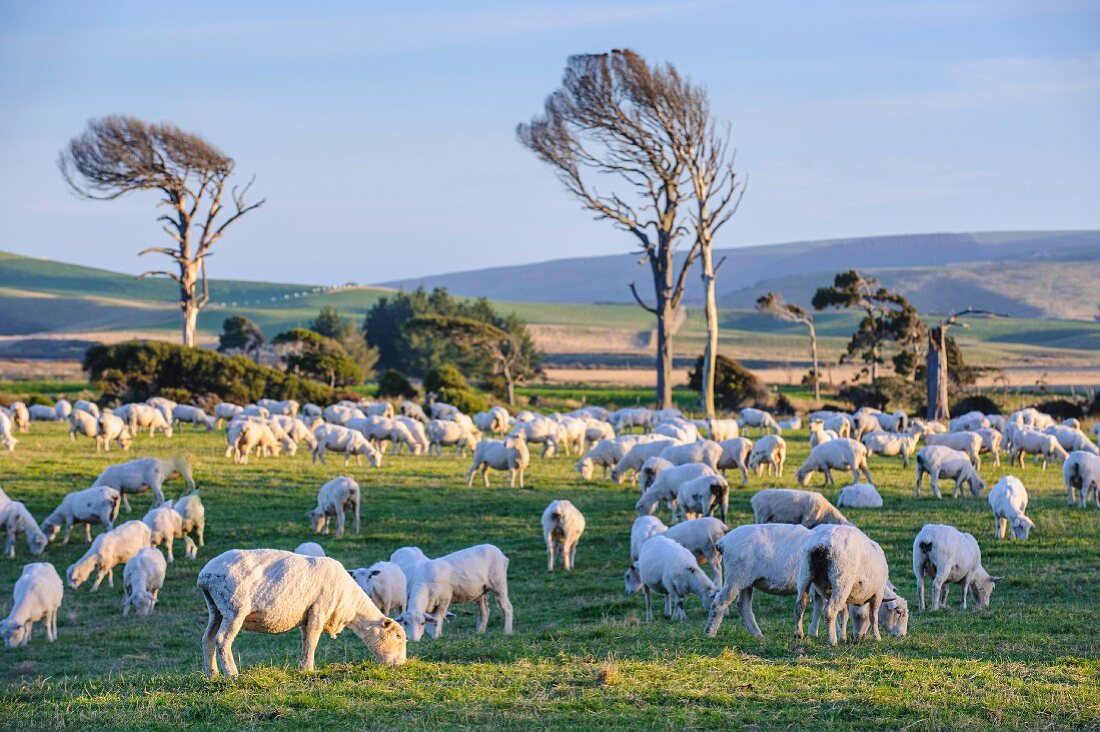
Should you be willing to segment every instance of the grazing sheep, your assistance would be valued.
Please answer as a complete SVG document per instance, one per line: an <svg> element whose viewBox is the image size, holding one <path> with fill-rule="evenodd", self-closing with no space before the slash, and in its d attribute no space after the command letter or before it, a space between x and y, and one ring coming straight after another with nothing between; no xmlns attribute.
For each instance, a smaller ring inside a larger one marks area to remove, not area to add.
<svg viewBox="0 0 1100 732"><path fill-rule="evenodd" d="M583 515L569 500L561 499L550 503L544 511L541 518L544 540L547 548L548 564L547 572L553 572L555 554L560 554L566 572L571 572L575 565L576 546L584 532L587 523Z"/></svg>
<svg viewBox="0 0 1100 732"><path fill-rule="evenodd" d="M406 400L400 403L399 408L402 415L418 421L425 425L430 421L428 417L420 406L414 402Z"/></svg>
<svg viewBox="0 0 1100 732"><path fill-rule="evenodd" d="M708 466L698 463L691 463L684 465L669 467L659 472L635 504L638 515L652 515L660 502L664 501L672 511L673 521L676 517L676 502L679 488L682 484L700 477L707 477L714 478L718 477L717 472Z"/></svg>
<svg viewBox="0 0 1100 732"><path fill-rule="evenodd" d="M426 454L430 452L430 442L427 436L425 428L423 424L417 420L403 415L396 415L393 420L403 426L417 446L412 449L414 455Z"/></svg>
<svg viewBox="0 0 1100 732"><path fill-rule="evenodd" d="M823 429L834 433L839 437L850 438L853 431L853 421L850 415L842 413L838 413L830 417L823 419Z"/></svg>
<svg viewBox="0 0 1100 732"><path fill-rule="evenodd" d="M811 449L822 443L837 439L841 436L837 432L825 429L823 421L819 420L813 420L810 424L809 444Z"/></svg>
<svg viewBox="0 0 1100 732"><path fill-rule="evenodd" d="M37 405L30 405L28 412L30 421L60 421L62 418L53 406Z"/></svg>
<svg viewBox="0 0 1100 732"><path fill-rule="evenodd" d="M973 430L976 434L980 435L982 439L981 454L988 453L992 454L996 466L1000 466L1000 452L1003 439L1002 433L994 428L990 427Z"/></svg>
<svg viewBox="0 0 1100 732"><path fill-rule="evenodd" d="M477 444L479 436L464 425L450 420L433 419L428 425L426 430L430 445L429 453L433 448L437 457L442 457L442 446L454 446L456 456L465 457L467 449L473 449Z"/></svg>
<svg viewBox="0 0 1100 732"><path fill-rule="evenodd" d="M166 569L165 558L157 548L144 548L126 563L123 572L124 586L123 615L127 617L132 606L139 616L146 616L153 610L164 582Z"/></svg>
<svg viewBox="0 0 1100 732"><path fill-rule="evenodd" d="M908 427L909 422L908 417L904 412L899 410L889 414L882 412L875 412L874 415L879 423L880 428L884 431L891 432L905 432Z"/></svg>
<svg viewBox="0 0 1100 732"><path fill-rule="evenodd" d="M408 587L406 607L398 619L411 640L418 642L423 635L426 624L431 624L431 636L437 639L442 636L443 624L448 608L453 604L477 602L479 611L477 630L478 634L486 632L489 617L488 592L492 591L504 617L504 635L512 635L513 608L508 596L507 571L510 560L496 547L487 543L468 548L428 561L420 566Z"/></svg>
<svg viewBox="0 0 1100 732"><path fill-rule="evenodd" d="M450 404L439 402L432 402L429 406L429 413L433 419L449 420L462 414L461 410ZM435 396L430 394L429 397Z"/></svg>
<svg viewBox="0 0 1100 732"><path fill-rule="evenodd" d="M484 487L489 487L488 471L492 469L509 471L510 487L515 487L517 475L520 489L524 487L524 473L531 459L523 432L509 437L505 440L480 440L474 450L473 461L467 475L467 487L472 486L474 474L481 469Z"/></svg>
<svg viewBox="0 0 1100 732"><path fill-rule="evenodd" d="M801 429L802 425L802 418L796 415L782 420L778 420L779 427L785 431L791 431Z"/></svg>
<svg viewBox="0 0 1100 732"><path fill-rule="evenodd" d="M769 475L774 475L782 478L786 456L786 441L778 435L767 435L759 439L752 447L748 461L748 468L758 476L762 475L764 466L767 465Z"/></svg>
<svg viewBox="0 0 1100 732"><path fill-rule="evenodd" d="M107 532L112 529L121 504L121 494L117 489L107 486L98 486L67 494L58 506L41 524L41 529L49 541L53 541L64 525L65 534L62 544L68 544L74 524L84 523L87 543L91 543L91 524L102 524Z"/></svg>
<svg viewBox="0 0 1100 732"><path fill-rule="evenodd" d="M366 417L365 413L357 407L352 405L347 405L337 404L327 406L323 411L323 418L326 423L344 426L349 420L357 418L362 419Z"/></svg>
<svg viewBox="0 0 1100 732"><path fill-rule="evenodd" d="M619 435L625 431L635 427L647 430L651 427L653 416L651 410L641 407L619 409L608 415L607 420Z"/></svg>
<svg viewBox="0 0 1100 732"><path fill-rule="evenodd" d="M708 440L700 440L684 444L668 446L660 452L659 456L675 465L681 465L691 463L702 463L717 471L718 462L722 454L722 447L718 443Z"/></svg>
<svg viewBox="0 0 1100 732"><path fill-rule="evenodd" d="M824 473L826 485L835 485L831 470L852 470L853 482L858 482L861 473L869 484L874 482L867 464L867 448L861 443L849 438L842 437L819 445L813 448L806 460L796 473L796 481L803 486L808 486L812 473L819 471Z"/></svg>
<svg viewBox="0 0 1100 732"><path fill-rule="evenodd" d="M261 400L261 405L268 409L271 415L284 415L294 417L298 414L301 405L296 400L290 399L281 401ZM392 408L388 416L392 416Z"/></svg>
<svg viewBox="0 0 1100 732"><path fill-rule="evenodd" d="M204 671L209 677L219 674L216 652L227 675L237 677L238 671L232 654L232 643L240 630L276 634L302 627L301 670L313 671L316 646L323 631L334 638L347 626L366 644L377 661L390 665L404 665L406 658L406 635L400 624L383 615L338 561L325 557L308 557L273 549L230 550L212 559L199 574L197 583L207 603L209 619L202 641Z"/></svg>
<svg viewBox="0 0 1100 732"><path fill-rule="evenodd" d="M178 405L172 409L172 417L175 423L180 423L187 422L192 424L193 428L197 429L199 426L203 426L208 431L213 431L216 427L216 420L208 415L200 408L188 405Z"/></svg>
<svg viewBox="0 0 1100 732"><path fill-rule="evenodd" d="M615 440L616 436L613 428L610 424L606 422L588 418L586 421L585 438L585 446L589 449L604 440Z"/></svg>
<svg viewBox="0 0 1100 732"><path fill-rule="evenodd" d="M194 491L195 487L190 464L185 458L178 457L166 460L155 458L142 458L110 466L103 471L96 479L92 486L108 486L116 488L121 492L123 505L128 512L132 510L127 499L128 494L136 494L149 489L154 494L153 507L158 506L165 501L162 489L163 483L176 477L183 477L188 490Z"/></svg>
<svg viewBox="0 0 1100 732"><path fill-rule="evenodd" d="M991 424L989 418L980 411L972 411L962 415L950 419L948 428L950 432L976 431L980 429L990 428Z"/></svg>
<svg viewBox="0 0 1100 732"><path fill-rule="evenodd" d="M376 468L381 467L382 461L382 455L360 432L337 425L327 424L321 427L315 432L317 443L312 455L314 464L319 460L322 464L326 464L326 452L331 451L344 453L344 465L347 466L351 457L355 457L357 467L362 465L362 457L366 456L370 465Z"/></svg>
<svg viewBox="0 0 1100 732"><path fill-rule="evenodd" d="M646 622L652 622L652 596L654 592L669 595L670 617L674 620L685 621L684 598L693 593L698 596L704 607L709 607L718 588L699 566L693 553L675 541L659 534L650 538L642 544L639 554L638 571L645 592L646 604Z"/></svg>
<svg viewBox="0 0 1100 732"><path fill-rule="evenodd" d="M1054 457L1063 463L1069 455L1054 435L1048 434L1025 428L1013 430L1010 434L1011 448L1010 464L1023 468L1024 454L1034 454L1042 457L1042 469L1045 470L1049 461Z"/></svg>
<svg viewBox="0 0 1100 732"><path fill-rule="evenodd" d="M557 454L559 446L559 425L552 420L538 415L535 419L517 423L510 436L524 435L525 442L543 444L543 449L541 454L542 458L552 457Z"/></svg>
<svg viewBox="0 0 1100 732"><path fill-rule="evenodd" d="M1034 523L1025 513L1028 503L1028 493L1022 482L1014 476L1005 476L998 481L991 490L988 499L994 518L994 533L998 539L1005 539L1006 529L1011 526L1013 539L1027 540Z"/></svg>
<svg viewBox="0 0 1100 732"><path fill-rule="evenodd" d="M1081 451L1091 453L1095 455L1100 455L1100 448L1088 438L1086 434L1077 427L1063 424L1046 428L1045 432L1054 436L1066 452Z"/></svg>
<svg viewBox="0 0 1100 732"><path fill-rule="evenodd" d="M326 556L325 552L322 546L315 542L303 542L295 548L294 553L306 556L318 557L322 557Z"/></svg>
<svg viewBox="0 0 1100 732"><path fill-rule="evenodd" d="M747 438L736 437L718 443L723 450L716 466L724 477L728 468L736 468L740 471L742 478L742 485L747 485L749 481L747 466L749 461L749 457L753 448L753 442Z"/></svg>
<svg viewBox="0 0 1100 732"><path fill-rule="evenodd" d="M130 405L127 414L127 420L132 434L136 436L143 429L148 428L150 437L159 431L167 438L174 436L170 421L171 417L170 413L166 416L162 410L154 406L136 403Z"/></svg>
<svg viewBox="0 0 1100 732"><path fill-rule="evenodd" d="M349 476L340 476L325 483L318 491L317 506L306 514L315 533L329 534L329 521L335 517L336 527L336 535L343 535L345 526L345 511L352 511L353 531L358 534L360 530L360 516L361 494L359 484Z"/></svg>
<svg viewBox="0 0 1100 732"><path fill-rule="evenodd" d="M968 484L972 495L979 496L985 488L985 483L978 474L967 454L944 446L930 445L921 449L916 456L916 485L915 494L918 499L924 474L928 473L933 494L937 498L942 498L938 483L939 479L944 478L955 479L954 498L961 496L961 487L964 482Z"/></svg>
<svg viewBox="0 0 1100 732"><path fill-rule="evenodd" d="M853 431L853 438L860 441L865 435L883 430L876 415L868 412L859 412L852 417Z"/></svg>
<svg viewBox="0 0 1100 732"><path fill-rule="evenodd" d="M802 626L807 600L811 590L821 596L823 605L821 615L826 625L829 645L836 645L838 641L837 615L847 612L849 605L868 606L870 613L870 629L874 640L880 640L880 605L884 602L888 578L888 565L882 548L854 526L826 526L816 527L801 548L796 593L795 618L795 637L803 638ZM867 628L861 628L857 637L862 637Z"/></svg>
<svg viewBox="0 0 1100 732"><path fill-rule="evenodd" d="M13 452L18 441L14 436L16 427L11 417L0 407L0 445L9 452Z"/></svg>
<svg viewBox="0 0 1100 732"><path fill-rule="evenodd" d="M669 439L660 438L644 442L639 442L630 447L620 460L616 463L611 472L611 479L616 484L623 484L627 472L633 472L634 479L638 478L638 473L648 458L658 456L667 448L677 443Z"/></svg>
<svg viewBox="0 0 1100 732"><path fill-rule="evenodd" d="M1072 506L1075 500L1075 489L1080 489L1078 504L1081 509L1086 506L1089 495L1093 495L1098 507L1100 507L1100 457L1081 451L1075 451L1069 455L1063 464L1063 476L1068 504Z"/></svg>
<svg viewBox="0 0 1100 732"><path fill-rule="evenodd" d="M19 400L11 404L9 408L12 421L14 426L18 432L23 433L28 432L31 420L29 412L25 404Z"/></svg>
<svg viewBox="0 0 1100 732"><path fill-rule="evenodd" d="M290 455L296 454L297 446L285 433L281 439L276 433L277 426L257 421L249 421L233 425L227 432L227 439L231 439L236 431L237 437L231 444L231 450L235 463L246 465L254 447L258 456L266 455L271 456L278 456L285 448Z"/></svg>
<svg viewBox="0 0 1100 732"><path fill-rule="evenodd" d="M729 499L729 485L725 478L719 475L701 477L681 483L677 489L676 502L679 520L689 520L709 516L717 509L722 522L726 521Z"/></svg>
<svg viewBox="0 0 1100 732"><path fill-rule="evenodd" d="M28 645L34 622L43 622L47 639L51 643L57 640L57 615L63 598L64 590L62 581L52 564L44 562L26 564L13 588L13 605L6 619L0 622L0 634L6 647L10 648Z"/></svg>
<svg viewBox="0 0 1100 732"><path fill-rule="evenodd" d="M915 537L912 550L913 572L917 581L920 610L926 610L925 589L925 576L932 577L933 611L946 607L949 583L961 584L963 609L967 609L967 594L972 595L978 609L988 606L996 583L1004 578L990 576L981 563L981 550L972 534L962 532L951 526L939 524L926 524Z"/></svg>
<svg viewBox="0 0 1100 732"><path fill-rule="evenodd" d="M701 438L698 429L694 424L678 420L658 423L653 429L653 433L667 437L678 443L685 443L696 442Z"/></svg>
<svg viewBox="0 0 1100 732"><path fill-rule="evenodd" d="M40 555L48 543L47 538L32 515L22 502L8 499L0 507L0 527L4 528L6 535L5 555L10 559L15 559L15 547L17 536L20 532L25 534L29 552L35 556Z"/></svg>
<svg viewBox="0 0 1100 732"><path fill-rule="evenodd" d="M96 437L96 450L110 451L111 442L116 442L119 448L125 452L129 449L133 441L133 435L127 423L122 419L112 413L105 412L100 415L98 422L98 431Z"/></svg>
<svg viewBox="0 0 1100 732"><path fill-rule="evenodd" d="M416 572L422 564L431 560L420 548L413 546L407 546L396 549L391 555L389 561L397 565L401 569L405 576L407 584L411 582Z"/></svg>
<svg viewBox="0 0 1100 732"><path fill-rule="evenodd" d="M97 436L99 429L97 417L88 412L80 410L74 410L69 416L70 425L69 430L70 439L75 442L77 433L93 439Z"/></svg>
<svg viewBox="0 0 1100 732"><path fill-rule="evenodd" d="M609 419L609 411L605 408L597 406L586 406L569 412L567 416L586 417L605 422Z"/></svg>
<svg viewBox="0 0 1100 732"><path fill-rule="evenodd" d="M243 407L238 405L227 402L223 402L215 405L214 410L216 421L216 425L219 429L222 426L223 422L231 420L239 416L243 413Z"/></svg>
<svg viewBox="0 0 1100 732"><path fill-rule="evenodd" d="M194 560L197 556L197 548L204 545L205 515L205 509L197 490L183 496L175 502L174 507L181 517L182 521L182 532L185 538L185 546L187 550L187 557ZM197 544L188 544L187 537L194 531Z"/></svg>
<svg viewBox="0 0 1100 732"><path fill-rule="evenodd" d="M608 477L608 471L622 458L629 447L624 443L614 439L602 439L591 447L577 463L575 468L585 481L593 480L594 468L598 466L602 467L604 480Z"/></svg>
<svg viewBox="0 0 1100 732"><path fill-rule="evenodd" d="M870 508L882 508L883 500L874 486L868 483L855 483L842 488L836 503L837 507Z"/></svg>
<svg viewBox="0 0 1100 732"><path fill-rule="evenodd" d="M107 575L109 587L113 587L113 568L128 561L142 549L151 546L151 531L143 521L131 520L97 536L85 554L68 568L67 577L70 588L76 589L89 578L93 570L97 570L97 577L91 588L92 593L98 590L103 578Z"/></svg>
<svg viewBox="0 0 1100 732"><path fill-rule="evenodd" d="M821 524L851 524L824 496L816 492L791 489L766 489L756 493L750 501L756 524L777 523L800 524L808 528L813 528Z"/></svg>
<svg viewBox="0 0 1100 732"><path fill-rule="evenodd" d="M977 471L981 469L980 454L983 444L982 436L974 432L962 431L940 435L930 434L925 437L926 444L938 446L948 447L968 455L972 464Z"/></svg>
<svg viewBox="0 0 1100 732"><path fill-rule="evenodd" d="M667 532L668 528L659 518L651 515L644 515L636 518L632 524L630 548L630 567L626 573L626 591L629 595L642 589L636 566L641 546L644 542L653 536Z"/></svg>
<svg viewBox="0 0 1100 732"><path fill-rule="evenodd" d="M640 492L644 493L660 473L668 468L675 467L672 462L662 457L649 457L643 464L638 474L638 479L637 481Z"/></svg>
<svg viewBox="0 0 1100 732"><path fill-rule="evenodd" d="M625 574L625 587L628 594L636 593L643 588L637 564L642 544L652 536L663 534L692 552L699 564L710 563L712 576L716 583L722 583L722 565L720 551L717 547L717 543L726 533L728 529L722 521L712 517L704 517L682 522L670 528L654 516L641 516L635 519L631 532L631 563Z"/></svg>
<svg viewBox="0 0 1100 732"><path fill-rule="evenodd" d="M737 420L733 419L709 419L707 422L707 431L709 438L713 441L720 443L732 439L740 437L740 427Z"/></svg>
<svg viewBox="0 0 1100 732"><path fill-rule="evenodd" d="M156 547L163 543L167 551L167 562L174 562L173 545L175 539L184 538L187 556L191 554L191 539L183 534L183 519L170 502L161 506L152 509L144 516L143 521L150 529L150 546Z"/></svg>
<svg viewBox="0 0 1100 732"><path fill-rule="evenodd" d="M491 434L500 434L504 432L508 429L510 418L506 410L499 406L495 406L488 411L479 412L472 417L473 421L476 427L484 433Z"/></svg>
<svg viewBox="0 0 1100 732"><path fill-rule="evenodd" d="M177 406L176 402L161 396L155 396L146 400L145 404L154 408L159 411L167 422L171 425L172 419L172 410Z"/></svg>
<svg viewBox="0 0 1100 732"><path fill-rule="evenodd" d="M740 411L740 417L738 421L739 428L754 427L759 428L765 433L770 431L774 434L778 435L782 433L782 429L772 416L772 415L765 411L753 408L745 408Z"/></svg>
<svg viewBox="0 0 1100 732"><path fill-rule="evenodd" d="M351 576L383 614L389 617L395 617L404 612L406 597L406 578L400 566L390 561L379 561L367 568L350 570Z"/></svg>
<svg viewBox="0 0 1100 732"><path fill-rule="evenodd" d="M904 468L909 468L910 459L919 441L919 435L878 431L863 435L862 442L869 453L889 457L901 455Z"/></svg>

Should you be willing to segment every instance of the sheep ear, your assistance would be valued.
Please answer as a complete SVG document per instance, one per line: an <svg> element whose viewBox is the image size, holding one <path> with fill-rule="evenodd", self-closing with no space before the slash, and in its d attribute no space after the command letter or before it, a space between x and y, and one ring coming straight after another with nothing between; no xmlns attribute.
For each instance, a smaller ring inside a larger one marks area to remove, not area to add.
<svg viewBox="0 0 1100 732"><path fill-rule="evenodd" d="M995 583L1002 581L1004 578L1004 576L991 576L990 579Z"/></svg>
<svg viewBox="0 0 1100 732"><path fill-rule="evenodd" d="M896 594L888 597L884 597L882 601L884 603L892 603L896 602L897 598Z"/></svg>
<svg viewBox="0 0 1100 732"><path fill-rule="evenodd" d="M381 574L381 570L374 570L369 573L368 577L374 577L380 574Z"/></svg>
<svg viewBox="0 0 1100 732"><path fill-rule="evenodd" d="M422 614L426 622L437 622L436 618L431 614L426 612Z"/></svg>
<svg viewBox="0 0 1100 732"><path fill-rule="evenodd" d="M453 612L449 611L448 610L445 614L445 619L454 619L456 616Z"/></svg>

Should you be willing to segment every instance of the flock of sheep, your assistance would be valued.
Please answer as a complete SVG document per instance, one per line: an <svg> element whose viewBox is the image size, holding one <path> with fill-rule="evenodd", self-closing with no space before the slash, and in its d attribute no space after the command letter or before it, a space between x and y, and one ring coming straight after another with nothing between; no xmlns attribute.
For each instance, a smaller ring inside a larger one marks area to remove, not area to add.
<svg viewBox="0 0 1100 732"><path fill-rule="evenodd" d="M709 611L704 633L713 637L734 600L747 631L762 636L752 608L753 591L795 596L795 635L802 638L805 607L812 604L811 634L823 619L830 644L847 637L849 623L854 636L906 635L910 610L891 582L883 549L842 514L840 507L881 508L869 465L870 454L915 461L916 496L926 474L937 499L940 479L954 480L956 498L965 483L975 497L984 493L980 456L989 453L998 465L1002 449L1016 466L1028 455L1060 461L1068 501L1085 507L1091 495L1100 507L1100 450L1074 419L1061 423L1029 407L1005 417L971 412L944 425L864 408L852 414L823 410L808 415L811 451L794 476L804 488L818 471L834 486L833 470L853 473L835 505L815 491L766 488L750 499L756 523L730 528L726 524L730 487L725 474L735 468L746 485L752 475L784 475L787 450L782 431L800 429L801 418L779 421L763 410L743 409L737 419L689 420L678 410L583 408L565 415L511 414L500 406L471 417L444 403L414 404L340 402L326 407L271 399L244 406L220 403L212 416L196 407L157 398L101 412L91 401L0 408L0 443L10 452L33 420L69 421L70 435L94 438L97 450L128 449L140 430L170 436L180 423L226 432L226 457L243 464L252 456L293 455L304 442L316 463L333 451L380 468L388 446L417 455L440 455L445 447L474 455L465 479L470 486L479 470L487 487L489 470L508 471L511 485L522 487L532 444L541 445L542 456L577 454L576 470L589 482L598 468L615 483L636 482L639 490L624 589L645 594L646 621L653 620L653 594L665 595L665 616L685 621L685 600L695 594ZM402 547L371 567L348 570L312 541L291 552L269 549L234 549L209 560L197 578L210 614L202 645L205 673L237 675L231 644L241 629L272 634L302 628L302 669L312 669L318 637L352 628L381 663L404 664L407 640L419 641L426 631L438 639L454 604L478 603L478 633L487 630L490 592L504 615L504 634L512 633L513 610L508 593L508 558L495 545L481 544L432 559L416 547ZM65 572L68 588L76 590L95 574L92 592L123 565L124 613L153 611L178 538L190 560L204 544L205 511L187 460L142 458L109 466L89 488L69 494L42 523L0 489L0 523L8 535L4 553L14 559L18 534L24 534L30 554L39 556L64 528L63 544L81 523L91 547ZM987 606L998 579L983 568L977 539L948 525L928 524L914 537L912 557L921 610L926 609L925 578L931 578L933 611L945 606L950 584L961 585L962 605ZM7 647L28 643L33 623L42 622L52 642L65 586L51 563L27 563L14 588L14 605L0 632ZM361 490L354 478L340 475L322 485L307 519L314 533L344 533L349 512L352 532L360 529ZM571 572L587 520L570 500L551 501L541 517L549 572L557 559ZM1035 523L1027 516L1028 490L1018 478L1006 475L988 493L997 538L1027 539ZM152 493L152 506L142 519L115 524L121 506L130 511L128 495ZM176 502L165 500L163 485L178 476L188 489ZM751 427L763 433L754 441L741 434ZM93 523L106 529L91 541ZM670 525L654 515L664 506Z"/></svg>

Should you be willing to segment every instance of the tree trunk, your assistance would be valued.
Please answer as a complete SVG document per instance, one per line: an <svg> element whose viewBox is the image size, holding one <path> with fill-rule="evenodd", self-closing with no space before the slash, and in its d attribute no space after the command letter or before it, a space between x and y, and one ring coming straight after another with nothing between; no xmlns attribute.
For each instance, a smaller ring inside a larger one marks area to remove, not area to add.
<svg viewBox="0 0 1100 732"><path fill-rule="evenodd" d="M182 319L182 344L186 347L195 347L195 333L199 308L193 299L181 301L181 306L183 314Z"/></svg>
<svg viewBox="0 0 1100 732"><path fill-rule="evenodd" d="M672 405L671 392L672 348L672 327L674 311L666 294L658 292L656 336L656 368L657 372L656 395L656 409L663 409L668 408Z"/></svg>
<svg viewBox="0 0 1100 732"><path fill-rule="evenodd" d="M808 325L811 345L812 367L812 376L815 402L820 404L820 375L818 363L818 354L816 332L815 324L811 321Z"/></svg>
<svg viewBox="0 0 1100 732"><path fill-rule="evenodd" d="M180 305L182 312L182 344L186 347L194 347L197 318L201 305L196 292L198 283L199 267L199 262L191 262L186 265L181 264L179 281L180 295ZM186 257L188 249L183 253Z"/></svg>
<svg viewBox="0 0 1100 732"><path fill-rule="evenodd" d="M946 352L946 328L940 326L929 329L926 365L927 391L927 399L928 403L927 416L928 420L950 420L950 415L948 397L948 368Z"/></svg>
<svg viewBox="0 0 1100 732"><path fill-rule="evenodd" d="M702 405L707 419L715 419L714 389L716 360L718 344L718 314L715 295L715 276L710 246L702 246L701 251L702 278L704 287L705 311L707 334L703 356L701 388Z"/></svg>
<svg viewBox="0 0 1100 732"><path fill-rule="evenodd" d="M515 406L515 384L509 369L505 368L502 372L503 377L506 383L507 401L509 406Z"/></svg>

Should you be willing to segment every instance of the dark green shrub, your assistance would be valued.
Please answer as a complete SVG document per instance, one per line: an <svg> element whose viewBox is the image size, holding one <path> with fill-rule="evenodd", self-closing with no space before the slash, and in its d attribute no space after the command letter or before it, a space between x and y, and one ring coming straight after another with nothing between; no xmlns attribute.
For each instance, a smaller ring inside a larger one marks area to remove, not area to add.
<svg viewBox="0 0 1100 732"><path fill-rule="evenodd" d="M26 406L40 405L53 407L55 403L54 401L40 394L31 394L25 401Z"/></svg>
<svg viewBox="0 0 1100 732"><path fill-rule="evenodd" d="M193 395L188 389L169 387L161 390L160 396L178 403L185 404L190 404L193 400Z"/></svg>
<svg viewBox="0 0 1100 732"><path fill-rule="evenodd" d="M971 411L978 411L984 414L989 415L994 414L998 415L1002 413L999 405L986 395L973 395L962 399L955 403L951 408L951 414L956 416L965 414Z"/></svg>
<svg viewBox="0 0 1100 732"><path fill-rule="evenodd" d="M1085 415L1085 411L1083 405L1074 401L1063 399L1053 399L1037 405L1036 409L1041 412L1048 414L1058 420L1063 420L1072 418L1077 419L1082 419Z"/></svg>
<svg viewBox="0 0 1100 732"><path fill-rule="evenodd" d="M463 389L467 390L471 388L466 379L455 365L444 363L428 371L424 381L424 388L426 392L438 392L442 389Z"/></svg>
<svg viewBox="0 0 1100 732"><path fill-rule="evenodd" d="M718 353L715 368L715 406L720 409L732 410L751 405L767 405L769 394L753 373L734 360ZM688 374L688 387L701 393L703 357L699 356Z"/></svg>
<svg viewBox="0 0 1100 732"><path fill-rule="evenodd" d="M389 369L378 379L378 396L413 399L419 397L419 391L408 379L405 375L394 369Z"/></svg>
<svg viewBox="0 0 1100 732"><path fill-rule="evenodd" d="M447 387L443 387L436 392L438 401L444 402L453 405L465 413L471 415L481 411L489 410L489 403L485 396L471 389L455 389Z"/></svg>
<svg viewBox="0 0 1100 732"><path fill-rule="evenodd" d="M897 376L883 376L868 384L847 384L839 390L838 395L849 402L857 408L865 406L887 411L899 409L911 413L918 409L924 398L923 385L908 380Z"/></svg>

